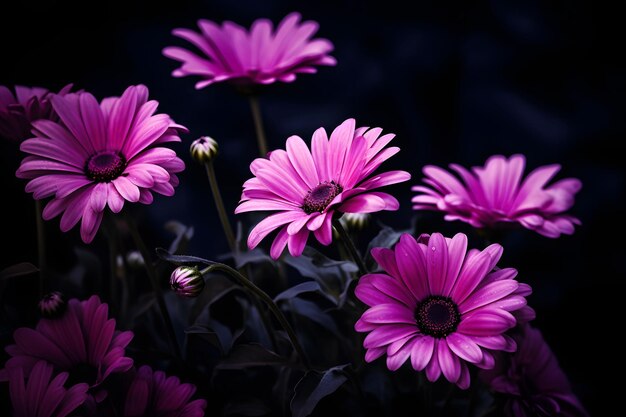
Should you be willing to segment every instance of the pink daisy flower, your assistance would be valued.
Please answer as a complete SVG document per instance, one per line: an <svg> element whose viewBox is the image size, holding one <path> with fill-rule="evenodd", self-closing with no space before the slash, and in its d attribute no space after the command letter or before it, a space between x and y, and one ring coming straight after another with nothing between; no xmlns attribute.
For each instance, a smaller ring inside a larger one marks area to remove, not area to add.
<svg viewBox="0 0 626 417"><path fill-rule="evenodd" d="M13 141L21 141L31 137L31 122L41 119L56 121L58 119L51 105L50 98L54 93L49 92L46 88L34 87L14 86L15 94L8 88L4 86L0 86L0 137ZM56 94L62 96L70 92L73 84L68 84Z"/></svg>
<svg viewBox="0 0 626 417"><path fill-rule="evenodd" d="M10 369L8 374L9 382L9 391L14 417L65 417L81 405L87 398L88 385L83 383L74 385L67 389L63 386L68 378L68 374L64 372L57 375L51 380L53 373L53 366L43 361L38 361L30 373L30 377L25 381L23 369L19 367Z"/></svg>
<svg viewBox="0 0 626 417"><path fill-rule="evenodd" d="M566 376L561 369L556 358L545 341L540 331L527 325L521 327L520 332L514 335L518 348L513 355L498 354L494 369L482 371L480 377L492 390L505 396L506 400L504 410L507 416L514 417L531 417L535 416L544 417L558 416L567 417L586 417L588 414L573 392Z"/></svg>
<svg viewBox="0 0 626 417"><path fill-rule="evenodd" d="M399 201L389 194L373 190L381 187L409 180L411 175L403 171L391 171L379 174L373 173L383 162L399 151L397 147L384 148L396 136L392 134L381 135L382 129L355 128L355 119L348 119L333 131L329 139L323 127L314 132L310 150L299 136L291 136L286 143L286 150L277 150L270 153L269 158L257 158L250 167L254 177L244 183L241 201L235 212L240 213L254 211L278 211L257 224L248 236L248 247L253 250L272 230L280 229L271 247L270 254L276 260L287 245L292 256L300 256L311 232L322 245L329 245L332 240L332 222L335 212L350 213L367 213L385 210L398 210Z"/></svg>
<svg viewBox="0 0 626 417"><path fill-rule="evenodd" d="M470 385L468 363L487 369L494 367L494 350L515 351L515 342L504 333L516 325L517 319L512 313L526 306L525 296L531 293L530 286L515 281L517 271L512 268L493 270L502 254L502 247L495 243L482 251L474 250L467 251L467 237L460 233L449 239L437 233L429 237L427 244L419 243L410 235L404 234L394 249L374 248L371 253L384 272L363 275L355 290L356 296L370 307L356 323L355 330L369 333L364 341L366 362L370 362L386 354L388 369L397 371L409 357L415 371L425 370L428 380L435 381L443 374L446 379L464 389Z"/></svg>
<svg viewBox="0 0 626 417"><path fill-rule="evenodd" d="M460 220L468 223L477 228L490 227L500 223L517 223L544 236L555 238L563 234L574 234L574 225L580 224L579 219L564 213L573 206L575 194L581 189L582 183L576 178L566 178L548 186L548 183L560 169L560 165L543 166L533 171L522 181L526 161L524 155L514 155L508 159L500 155L489 157L484 167L474 167L471 172L457 164L450 164L451 169L457 173L461 180L443 169L433 166L426 166L423 170L426 177L423 181L429 186L414 186L413 190L420 193L412 199L415 210L433 210L445 212L445 220Z"/></svg>
<svg viewBox="0 0 626 417"><path fill-rule="evenodd" d="M297 73L315 73L318 65L336 65L336 60L328 54L334 49L330 41L321 38L311 39L318 29L319 25L312 21L300 22L301 16L296 12L285 17L274 32L272 22L266 19L257 19L249 31L232 22L224 22L221 27L210 20L198 20L200 33L187 29L178 28L173 31L174 35L190 42L197 48L199 55L179 47L167 47L162 51L165 56L183 64L171 74L175 77L183 77L191 75L201 76L202 80L196 83L196 89L200 89L216 82L229 81L242 85L269 84L279 81L286 82L295 81Z"/></svg>
<svg viewBox="0 0 626 417"><path fill-rule="evenodd" d="M191 400L196 391L196 387L191 384L180 382L179 378L173 376L167 377L162 371L154 371L148 366L142 366L138 371L127 392L123 415L125 417L203 417L207 402L203 399Z"/></svg>
<svg viewBox="0 0 626 417"><path fill-rule="evenodd" d="M17 172L17 177L31 180L26 186L26 192L32 192L35 199L53 197L43 211L43 218L48 220L63 213L60 223L61 230L67 232L81 220L80 232L83 241L87 243L92 241L98 229L107 205L115 214L122 210L125 201L149 204L153 201L153 192L169 196L174 195L174 187L178 185L177 173L184 169L184 163L178 158L173 150L159 146L166 142L180 142L179 132L187 130L183 127L175 124L167 114L154 114L159 103L153 100L148 101L148 89L143 85L129 87L120 98L116 97L106 98L99 104L91 94L85 93L51 97L52 106L59 116L60 122L40 120L33 123L35 138L24 141L20 149L29 154L22 162Z"/></svg>
<svg viewBox="0 0 626 417"><path fill-rule="evenodd" d="M125 356L125 348L131 341L133 333L129 331L121 332L115 330L116 321L108 318L108 305L102 302L96 295L84 301L73 299L68 302L67 310L61 317L54 319L41 318L35 329L27 328L19 328L14 333L15 344L7 346L5 350L11 357L7 362L3 371L10 371L14 368L22 368L25 374L29 375L37 362L44 360L53 365L57 371L68 372L73 381L87 382L93 388L102 383L110 374L128 371L133 365L133 360ZM6 379L6 375L0 375L0 379Z"/></svg>

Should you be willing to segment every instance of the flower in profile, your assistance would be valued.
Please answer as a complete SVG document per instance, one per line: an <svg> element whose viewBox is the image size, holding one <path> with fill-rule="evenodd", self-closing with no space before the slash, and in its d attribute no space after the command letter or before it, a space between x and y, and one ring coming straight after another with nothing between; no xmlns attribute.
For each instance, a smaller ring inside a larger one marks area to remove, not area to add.
<svg viewBox="0 0 626 417"><path fill-rule="evenodd" d="M0 137L13 141L22 141L28 138L32 137L31 130L31 122L42 119L56 121L58 118L51 105L50 99L53 94L45 88L37 87L14 86L15 93L5 86L0 86ZM70 92L72 85L70 84L60 90L57 95L62 96Z"/></svg>
<svg viewBox="0 0 626 417"><path fill-rule="evenodd" d="M477 228L490 227L500 223L517 223L546 237L556 238L563 234L574 234L574 225L580 224L579 219L564 213L573 206L575 194L579 191L582 185L578 179L568 178L546 185L560 169L560 165L550 165L541 167L533 171L522 181L526 161L524 155L514 155L508 159L500 155L489 157L484 167L474 167L471 172L459 165L451 164L450 168L456 172L461 180L443 169L435 166L426 166L423 170L426 177L424 181L428 186L414 186L412 190L419 193L412 199L415 211L426 209L444 212L446 221L460 220L468 223Z"/></svg>
<svg viewBox="0 0 626 417"><path fill-rule="evenodd" d="M204 136L197 139L191 144L190 149L190 153L193 159L198 162L203 164L213 160L217 156L219 147L217 142L212 137Z"/></svg>
<svg viewBox="0 0 626 417"><path fill-rule="evenodd" d="M170 288L178 295L186 297L198 297L206 285L203 277L197 267L182 266L175 269L170 276Z"/></svg>
<svg viewBox="0 0 626 417"><path fill-rule="evenodd" d="M481 370L480 377L494 392L504 395L505 401L504 411L508 417L530 417L534 416L545 417L553 416L574 417L584 417L589 415L572 391L569 381L560 367L556 358L543 338L540 331L525 324L513 337L517 342L518 350L512 354L498 354L495 367L490 370Z"/></svg>
<svg viewBox="0 0 626 417"><path fill-rule="evenodd" d="M355 128L355 119L348 119L333 131L329 139L323 127L314 132L310 150L299 136L291 136L286 143L286 150L275 150L270 153L269 158L256 158L250 167L254 177L244 183L241 201L235 212L266 211L279 211L258 223L248 236L248 245L251 250L272 231L280 229L271 247L270 254L276 260L287 245L292 256L300 256L311 232L323 246L332 242L332 222L335 212L348 213L369 213L384 210L398 210L399 201L389 194L373 190L384 186L409 180L411 175L403 171L391 171L379 174L373 173L383 162L399 151L397 147L384 147L396 136L392 134L381 135L382 129Z"/></svg>
<svg viewBox="0 0 626 417"><path fill-rule="evenodd" d="M127 392L123 413L123 417L203 417L207 402L203 399L191 400L196 391L196 387L191 384L180 382L179 378L172 376L168 377L161 371L153 371L149 366L142 366L137 372Z"/></svg>
<svg viewBox="0 0 626 417"><path fill-rule="evenodd" d="M266 19L257 19L249 31L232 22L224 22L221 27L210 20L198 20L199 33L188 29L179 28L173 31L174 35L191 43L197 48L197 53L178 47L167 47L162 51L165 56L183 64L172 73L173 77L198 76L203 79L195 84L197 90L217 82L229 81L244 86L273 83L277 81L288 82L294 81L298 73L316 73L316 66L325 65L336 65L336 60L329 55L333 48L332 42L320 38L310 39L318 31L318 24L312 21L300 22L301 16L296 12L285 17L274 32L272 22Z"/></svg>
<svg viewBox="0 0 626 417"><path fill-rule="evenodd" d="M43 317L50 318L59 317L65 312L67 305L65 298L62 293L56 291L47 294L42 297L38 304L40 312Z"/></svg>
<svg viewBox="0 0 626 417"><path fill-rule="evenodd" d="M132 367L133 360L125 356L125 348L134 336L131 331L120 332L115 330L116 321L108 318L108 305L102 302L96 295L85 301L69 300L66 313L58 319L41 319L35 329L27 328L19 328L14 333L15 344L6 347L6 351L11 357L5 364L6 371L19 367L28 375L38 361L44 360L53 365L57 371L68 372L72 381L86 382L92 387L99 385L111 374L126 371Z"/></svg>
<svg viewBox="0 0 626 417"><path fill-rule="evenodd" d="M91 94L85 93L51 97L52 105L59 116L60 122L40 120L33 123L35 138L24 141L20 149L29 154L22 162L17 172L18 177L30 180L26 187L26 192L32 192L35 199L53 197L43 211L43 217L47 220L62 214L60 225L62 231L67 232L82 219L80 230L83 241L87 243L92 241L98 229L107 206L115 213L121 212L125 201L149 204L153 201L153 192L169 196L174 195L174 188L179 182L175 174L184 170L184 164L173 150L163 147L163 143L180 141L179 132L187 129L174 123L167 114L155 114L158 103L153 100L148 101L148 90L144 85L128 87L121 97L106 98L99 104Z"/></svg>
<svg viewBox="0 0 626 417"><path fill-rule="evenodd" d="M88 385L83 383L76 384L67 389L63 386L68 378L68 373L63 372L53 377L53 366L43 361L37 361L26 381L22 367L11 368L8 373L9 391L14 417L65 417L79 407L87 398Z"/></svg>
<svg viewBox="0 0 626 417"><path fill-rule="evenodd" d="M355 330L369 333L364 341L366 361L370 362L386 354L388 368L395 371L410 357L413 368L418 371L425 370L428 380L435 381L443 374L446 379L464 389L470 385L469 364L486 369L494 367L494 351L515 351L515 342L504 333L516 325L517 319L513 313L526 306L525 296L531 293L530 287L515 280L517 272L514 268L494 269L502 254L502 247L494 244L481 251L467 249L467 237L460 233L449 239L435 232L424 245L405 233L394 249L374 248L371 254L384 271L363 276L355 289L356 296L370 307L356 323Z"/></svg>

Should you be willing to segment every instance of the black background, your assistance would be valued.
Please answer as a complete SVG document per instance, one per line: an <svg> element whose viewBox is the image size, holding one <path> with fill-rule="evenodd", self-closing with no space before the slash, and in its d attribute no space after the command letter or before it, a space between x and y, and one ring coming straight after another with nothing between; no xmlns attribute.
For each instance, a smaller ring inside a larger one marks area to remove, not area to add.
<svg viewBox="0 0 626 417"><path fill-rule="evenodd" d="M574 236L552 240L524 231L513 232L504 240L505 253L500 265L517 267L520 281L530 282L536 292L529 300L539 313L535 324L541 328L589 411L597 415L610 400L607 370L622 379L623 345L617 341L623 316L619 295L623 291L624 139L624 28L622 15L602 2L491 1L434 6L417 1L410 11L398 1L311 2L259 1L177 1L162 5L151 1L113 1L77 5L59 1L30 2L7 9L3 3L0 30L0 84L40 85L56 90L70 82L101 97L120 94L130 84L145 83L163 111L192 131L176 148L188 164L174 198L157 198L152 205L139 211L143 225L152 225L154 246L167 244L168 235L161 231L163 222L176 218L195 227L196 235L189 251L208 256L227 251L202 168L188 159L187 147L196 136L211 135L221 143L217 168L228 208L234 209L251 160L257 155L248 104L227 85L212 86L200 91L193 90L194 79L173 79L170 74L177 64L161 55L163 46L186 44L169 34L176 27L195 27L196 19L233 20L247 27L257 17L267 17L276 22L293 10L321 23L318 35L334 42L338 67L322 68L317 75L301 75L294 84L276 85L260 100L271 147L283 147L286 137L295 133L309 140L313 131L323 125L328 131L348 117L356 117L358 125L379 126L398 135L395 143L403 150L386 165L388 169L405 169L413 174L412 184L420 181L422 165L457 162L468 166L480 164L491 154L525 153L530 168L557 162L563 165L561 176L580 177L584 185L572 212L583 220ZM24 182L13 177L21 156L13 143L2 143L2 237L4 244L1 267L21 261L37 261L32 201L23 191ZM57 219L47 223L52 266L61 272L72 264L71 247L81 245L77 228L66 234L59 233ZM409 184L393 187L402 204L399 214L381 214L377 219L399 228L408 227L411 216ZM464 223L444 223L439 214L426 214L418 221L418 231L471 231ZM10 334L10 327L23 323L3 323L3 337ZM91 247L107 253L99 236Z"/></svg>

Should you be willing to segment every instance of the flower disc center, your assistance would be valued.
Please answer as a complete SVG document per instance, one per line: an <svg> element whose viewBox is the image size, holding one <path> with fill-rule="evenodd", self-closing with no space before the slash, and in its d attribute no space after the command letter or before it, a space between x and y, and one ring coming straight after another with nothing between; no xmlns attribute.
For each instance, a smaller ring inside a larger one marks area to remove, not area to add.
<svg viewBox="0 0 626 417"><path fill-rule="evenodd" d="M334 181L326 181L319 184L308 192L304 200L303 209L308 215L315 212L323 212L336 196L343 191L343 187Z"/></svg>
<svg viewBox="0 0 626 417"><path fill-rule="evenodd" d="M418 304L415 311L415 317L419 328L422 333L438 338L443 338L455 331L460 321L460 316L457 305L450 298L441 296L430 296Z"/></svg>
<svg viewBox="0 0 626 417"><path fill-rule="evenodd" d="M110 182L121 175L126 167L126 160L123 156L116 152L109 151L105 151L94 155L88 160L85 169L87 177L96 182Z"/></svg>

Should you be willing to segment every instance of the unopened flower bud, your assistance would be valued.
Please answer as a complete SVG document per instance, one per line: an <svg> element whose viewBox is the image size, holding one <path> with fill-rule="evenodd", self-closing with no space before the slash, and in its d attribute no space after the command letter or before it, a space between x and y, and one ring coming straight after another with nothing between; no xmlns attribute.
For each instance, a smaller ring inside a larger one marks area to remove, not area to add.
<svg viewBox="0 0 626 417"><path fill-rule="evenodd" d="M145 265L143 257L140 252L135 250L136 251L131 251L126 254L126 262L129 267L136 269L143 268Z"/></svg>
<svg viewBox="0 0 626 417"><path fill-rule="evenodd" d="M61 316L65 312L67 305L66 300L62 293L56 291L49 293L42 297L38 304L41 315L46 318L53 318Z"/></svg>
<svg viewBox="0 0 626 417"><path fill-rule="evenodd" d="M371 215L367 213L345 213L340 219L344 227L350 230L354 231L358 231L362 230L368 226L371 219Z"/></svg>
<svg viewBox="0 0 626 417"><path fill-rule="evenodd" d="M203 277L197 267L182 266L175 269L170 276L170 287L177 295L187 297L196 297L201 293L204 288L205 284Z"/></svg>
<svg viewBox="0 0 626 417"><path fill-rule="evenodd" d="M200 163L206 163L212 160L217 156L218 150L218 144L215 140L208 136L204 136L197 139L191 144L190 148L190 152L193 159Z"/></svg>

